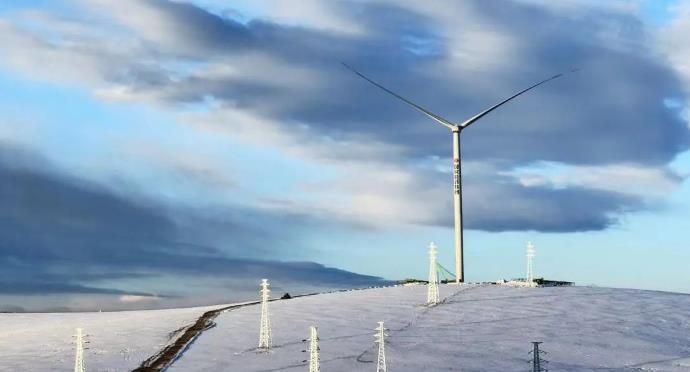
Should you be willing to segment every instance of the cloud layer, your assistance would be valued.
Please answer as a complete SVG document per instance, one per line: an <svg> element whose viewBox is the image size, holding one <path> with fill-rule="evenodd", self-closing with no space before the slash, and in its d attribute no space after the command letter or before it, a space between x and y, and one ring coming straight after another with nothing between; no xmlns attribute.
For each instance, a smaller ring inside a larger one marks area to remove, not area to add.
<svg viewBox="0 0 690 372"><path fill-rule="evenodd" d="M189 186L217 201L213 208L189 209L190 200L175 204L151 192L145 195L107 184L107 180L87 180L39 166L43 159L22 167L27 156L3 149L1 166L3 211L0 259L11 268L4 280L17 279L25 292L52 291L145 295L159 292L104 286L119 280L182 273L186 275L216 275L232 268L232 277L255 278L267 270L287 280L309 281L315 278L334 284L369 282L376 279L308 263L257 260L269 251L281 260L293 257L290 251L304 249L311 232L325 227L355 233L364 229L403 229L408 225L450 227L450 133L340 67L345 61L398 92L449 119L459 121L545 76L579 67L581 71L548 84L496 111L463 133L465 213L468 228L486 231L522 231L565 232L603 230L617 223L624 214L663 207L663 194L674 190L684 179L669 169L669 163L690 145L689 126L673 102L688 102L688 81L681 35L688 25L680 21L671 24L661 36L644 24L630 6L561 5L531 0L493 2L474 0L460 2L434 1L304 1L289 8L270 0L228 8L225 2L204 1L205 7L190 2L157 0L71 1L60 10L17 10L0 14L0 43L5 46L0 67L34 81L46 81L85 90L105 104L142 104L170 114L191 130L282 157L313 171L300 173L289 192L269 191L258 194L246 190L263 189L266 175L240 178L230 163L243 161L170 148L141 150L113 145L115 153L146 163L154 174L165 168L196 182ZM18 285L5 285L0 292L18 292ZM34 266L40 275L27 274L25 268ZM250 4L261 9L259 14L249 13ZM665 49L656 47L660 36Z"/></svg>

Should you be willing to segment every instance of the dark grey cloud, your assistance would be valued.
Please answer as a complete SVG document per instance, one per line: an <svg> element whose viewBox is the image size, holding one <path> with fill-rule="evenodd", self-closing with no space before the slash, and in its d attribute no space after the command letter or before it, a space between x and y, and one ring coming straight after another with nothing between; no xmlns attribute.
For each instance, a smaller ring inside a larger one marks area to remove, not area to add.
<svg viewBox="0 0 690 372"><path fill-rule="evenodd" d="M27 311L24 307L16 305L2 304L0 304L0 312L15 313L19 313Z"/></svg>
<svg viewBox="0 0 690 372"><path fill-rule="evenodd" d="M565 187L555 186L546 182L538 183L522 182L512 176L474 169L463 184L463 220L465 228L490 232L521 231L535 231L552 233L571 232L598 231L604 230L616 224L622 216L628 213L644 210L656 210L664 207L635 194L618 192L611 189L591 189L575 185ZM433 218L415 221L419 223L452 228L454 224L452 210L452 194L449 192L436 195L434 204L428 208L434 211ZM422 194L431 186L427 183L420 183L416 189L410 191L410 195ZM433 172L421 172L421 178L433 178ZM669 175L670 182L676 182L678 175ZM445 185L441 184L440 190L445 190ZM450 175L445 176L450 180Z"/></svg>
<svg viewBox="0 0 690 372"><path fill-rule="evenodd" d="M157 296L155 294L143 292L130 291L108 288L101 288L75 284L50 282L22 281L4 281L0 283L0 295L34 295L57 294L97 294L120 295L129 295L151 297ZM74 280L74 278L70 278L67 280Z"/></svg>
<svg viewBox="0 0 690 372"><path fill-rule="evenodd" d="M530 230L545 232L570 232L603 230L615 224L622 214L646 208L645 203L638 198L613 192L572 187L561 189L545 187L527 187L504 180L497 179L495 184L488 189L478 185L474 186L482 191L481 198L473 198L471 192L466 199L464 216L468 228L496 232L507 231ZM446 220L446 225L452 225L452 220Z"/></svg>
<svg viewBox="0 0 690 372"><path fill-rule="evenodd" d="M295 283L319 282L325 287L348 287L380 282L379 278L361 275L309 262L286 262L257 259L269 252L279 259L281 250L289 246L294 250L300 250L300 240L290 236L291 226L309 221L294 221L298 216L286 216L245 209L223 210L224 219L188 210L176 210L133 197L129 198L97 184L62 174L40 159L20 149L0 146L0 227L0 295L35 294L93 294L155 296L194 296L182 287L174 293L163 293L150 285L144 289L112 288L111 284L136 279L141 283L166 275L182 275L192 282L197 278L229 278L246 281L247 287L254 288L257 280L268 275L274 280ZM225 246L221 248L207 244L225 240ZM257 227L277 225L283 229L261 229Z"/></svg>
<svg viewBox="0 0 690 372"><path fill-rule="evenodd" d="M239 22L214 15L199 7L181 2L173 2L162 0L143 0L140 2L157 11L158 21L168 26L170 30L174 30L175 35L152 35L152 41L160 42L162 38L172 36L181 47L186 48L193 53L205 53L210 51L223 52L227 50L238 51L257 44L257 36L251 33ZM191 57L199 57L198 54L192 54Z"/></svg>

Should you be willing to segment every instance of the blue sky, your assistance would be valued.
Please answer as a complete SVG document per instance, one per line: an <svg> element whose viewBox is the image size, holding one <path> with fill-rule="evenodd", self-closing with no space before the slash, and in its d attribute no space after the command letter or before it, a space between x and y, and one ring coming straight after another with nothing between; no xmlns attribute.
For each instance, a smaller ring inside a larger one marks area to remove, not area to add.
<svg viewBox="0 0 690 372"><path fill-rule="evenodd" d="M537 274L584 284L690 292L685 265L690 257L687 245L690 160L687 109L690 75L684 62L687 3L671 1L567 2L556 4L538 0L451 3L438 0L423 8L414 2L305 2L298 8L271 1L241 2L233 6L217 1L174 2L133 0L119 1L58 1L4 2L0 7L0 39L8 52L0 63L0 171L3 176L0 260L6 268L0 279L0 304L32 310L149 307L210 303L252 296L259 278L274 278L277 290L293 291L362 285L383 278L424 277L427 244L436 241L445 267L453 263L450 197L450 136L442 128L358 80L338 65L343 60L452 120L460 120L529 83L577 64L581 69L493 113L463 133L467 280L480 281L523 276L525 243L532 240L537 248ZM409 40L426 40L434 46L432 54L409 47ZM122 303L121 296L134 294L142 301Z"/></svg>

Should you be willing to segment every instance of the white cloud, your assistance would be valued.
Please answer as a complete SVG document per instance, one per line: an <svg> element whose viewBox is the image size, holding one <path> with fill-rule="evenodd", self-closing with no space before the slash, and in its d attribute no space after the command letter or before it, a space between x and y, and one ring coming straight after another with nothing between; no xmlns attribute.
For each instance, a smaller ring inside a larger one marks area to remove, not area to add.
<svg viewBox="0 0 690 372"><path fill-rule="evenodd" d="M662 30L661 35L661 40L664 47L675 67L682 76L687 79L690 85L690 42L688 38L690 34L690 3L681 3L672 9L673 20L666 25Z"/></svg>
<svg viewBox="0 0 690 372"><path fill-rule="evenodd" d="M353 223L370 226L380 226L411 223L433 223L435 210L446 199L439 196L438 184L430 177L426 180L415 172L414 168L400 165L399 160L404 154L402 147L368 138L355 136L347 138L336 139L310 132L307 126L292 126L288 128L273 120L259 117L237 109L224 108L208 113L182 114L181 120L191 125L226 136L232 140L264 147L271 152L277 150L285 155L319 168L327 169L332 176L325 180L304 179L298 187L308 198L281 196L277 199L267 197L258 201L263 208L289 210L295 213L307 212L328 219L344 220ZM450 192L443 190L444 195Z"/></svg>
<svg viewBox="0 0 690 372"><path fill-rule="evenodd" d="M289 2L278 0L251 0L254 6L260 7L262 16L270 20L278 23L319 29L344 33L354 35L361 35L364 31L359 23L346 12L339 8L337 2L327 2L320 0L309 0L289 1Z"/></svg>
<svg viewBox="0 0 690 372"><path fill-rule="evenodd" d="M682 178L666 168L654 167L647 167L630 164L621 164L598 166L580 166L545 162L531 166L527 166L503 173L517 179L525 187L549 187L558 188L579 187L588 189L601 190L632 195L645 198L652 197L663 197L676 190L682 182Z"/></svg>
<svg viewBox="0 0 690 372"><path fill-rule="evenodd" d="M620 13L627 13L633 15L638 14L641 0L611 0L607 1L593 0L561 0L557 1L543 0L516 0L521 3L537 5L565 15L581 15L592 8L605 10Z"/></svg>
<svg viewBox="0 0 690 372"><path fill-rule="evenodd" d="M670 8L670 14L672 14L672 19L660 30L659 39L661 48L678 74L685 81L686 92L690 93L690 38L687 37L690 35L690 3L686 2L679 2ZM688 124L690 128L690 101L686 101L685 108L680 111L680 115Z"/></svg>
<svg viewBox="0 0 690 372"><path fill-rule="evenodd" d="M150 302L159 301L160 299L159 297L155 296L151 296L131 295L123 295L119 297L119 301L123 303L133 303Z"/></svg>
<svg viewBox="0 0 690 372"><path fill-rule="evenodd" d="M502 71L506 66L505 61L515 57L521 49L524 39L504 27L498 27L477 10L472 2L460 1L451 2L438 0L421 2L412 0L400 1L381 1L396 5L400 5L426 16L433 21L433 27L438 29L444 37L444 46L448 53L448 58L443 61L445 73L449 70L456 76L467 77L469 82L474 73L481 72Z"/></svg>
<svg viewBox="0 0 690 372"><path fill-rule="evenodd" d="M33 37L27 32L19 29L13 23L0 19L0 42L7 50L0 63L20 72L31 78L42 80L74 82L75 81L93 81L100 80L101 75L97 68L97 57L90 56L84 53L75 53L65 52L70 48L51 45L46 41ZM73 66L80 66L80 69L74 69Z"/></svg>

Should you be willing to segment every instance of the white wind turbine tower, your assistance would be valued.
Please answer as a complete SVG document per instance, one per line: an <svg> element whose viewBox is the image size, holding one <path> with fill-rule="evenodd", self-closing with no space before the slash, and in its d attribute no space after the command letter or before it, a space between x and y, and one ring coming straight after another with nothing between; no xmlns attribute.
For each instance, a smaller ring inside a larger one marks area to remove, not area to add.
<svg viewBox="0 0 690 372"><path fill-rule="evenodd" d="M526 253L527 261L527 270L526 279L527 285L531 287L534 286L534 275L533 260L535 256L535 249L534 245L530 242L528 242L527 247Z"/></svg>
<svg viewBox="0 0 690 372"><path fill-rule="evenodd" d="M456 283L464 282L463 241L462 200L461 186L460 135L461 131L480 119L492 111L522 94L547 82L558 78L564 75L563 73L558 74L530 86L518 92L498 103L480 112L460 123L454 123L420 106L392 91L364 75L343 62L344 66L365 80L409 105L426 116L447 128L451 131L453 138L453 185L454 219L455 265Z"/></svg>

